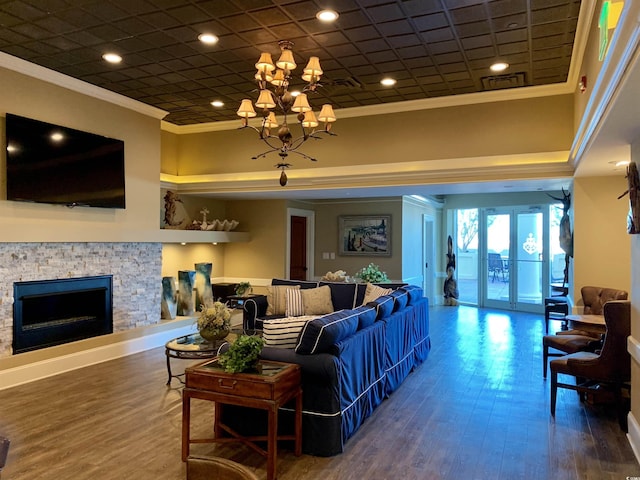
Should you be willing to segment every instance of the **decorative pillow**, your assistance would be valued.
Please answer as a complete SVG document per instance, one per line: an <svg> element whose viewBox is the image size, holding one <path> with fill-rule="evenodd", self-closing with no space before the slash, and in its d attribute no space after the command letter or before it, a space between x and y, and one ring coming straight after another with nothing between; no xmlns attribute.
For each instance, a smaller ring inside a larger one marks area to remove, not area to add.
<svg viewBox="0 0 640 480"><path fill-rule="evenodd" d="M361 304L356 303L357 285L356 283L336 282L320 282L320 286L326 285L330 287L331 293L331 297L334 311L345 309L352 309Z"/></svg>
<svg viewBox="0 0 640 480"><path fill-rule="evenodd" d="M291 289L299 289L300 285L289 285L285 286L267 286L267 299L268 303L266 315L284 315L286 308L286 290Z"/></svg>
<svg viewBox="0 0 640 480"><path fill-rule="evenodd" d="M323 286L318 288L306 289L302 289L301 292L305 315L320 315L330 313L332 313L334 310L331 298L331 290L329 286Z"/></svg>
<svg viewBox="0 0 640 480"><path fill-rule="evenodd" d="M296 317L304 315L304 308L303 301L300 289L287 289L286 292L286 298L285 315L288 317Z"/></svg>
<svg viewBox="0 0 640 480"><path fill-rule="evenodd" d="M384 295L386 296L379 297L375 300L367 304L371 306L376 309L377 314L376 316L376 320L380 320L382 318L388 317L393 311L394 304L394 300L392 296Z"/></svg>
<svg viewBox="0 0 640 480"><path fill-rule="evenodd" d="M390 294L394 290L390 288L385 288L379 287L370 283L367 283L364 299L362 305L365 305L382 296Z"/></svg>
<svg viewBox="0 0 640 480"><path fill-rule="evenodd" d="M395 290L389 294L394 300L394 305L393 312L398 311L405 308L409 299L409 295L406 291L402 290Z"/></svg>
<svg viewBox="0 0 640 480"><path fill-rule="evenodd" d="M291 317L268 320L264 320L263 325L263 338L266 346L278 348L286 348L291 349L295 348L301 331L307 322L318 317L316 316L299 316L297 317Z"/></svg>
<svg viewBox="0 0 640 480"><path fill-rule="evenodd" d="M406 285L400 288L405 291L409 294L408 303L409 305L413 305L423 297L423 290L421 287L414 285Z"/></svg>
<svg viewBox="0 0 640 480"><path fill-rule="evenodd" d="M363 305L352 310L358 314L358 330L361 330L370 326L375 322L377 313L375 308L369 305Z"/></svg>
<svg viewBox="0 0 640 480"><path fill-rule="evenodd" d="M358 327L358 314L351 310L343 310L308 321L303 328L294 351L299 354L312 354L321 353L327 351L331 346L356 332Z"/></svg>

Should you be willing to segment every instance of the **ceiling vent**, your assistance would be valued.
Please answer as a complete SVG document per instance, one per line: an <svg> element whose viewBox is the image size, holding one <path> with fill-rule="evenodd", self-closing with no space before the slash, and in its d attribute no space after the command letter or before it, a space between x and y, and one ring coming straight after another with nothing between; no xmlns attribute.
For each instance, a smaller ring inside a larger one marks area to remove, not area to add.
<svg viewBox="0 0 640 480"><path fill-rule="evenodd" d="M321 82L323 87L329 95L335 94L350 93L363 89L363 85L358 80L353 77L348 77L339 79L329 80L326 82Z"/></svg>
<svg viewBox="0 0 640 480"><path fill-rule="evenodd" d="M484 91L496 90L526 86L525 83L525 74L523 71L518 73L488 76L481 78Z"/></svg>

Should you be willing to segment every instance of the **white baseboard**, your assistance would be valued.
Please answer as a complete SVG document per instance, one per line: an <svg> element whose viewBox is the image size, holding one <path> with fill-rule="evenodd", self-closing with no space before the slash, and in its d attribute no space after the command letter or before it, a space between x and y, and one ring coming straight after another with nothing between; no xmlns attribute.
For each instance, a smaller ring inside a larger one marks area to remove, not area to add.
<svg viewBox="0 0 640 480"><path fill-rule="evenodd" d="M183 325L179 327L136 338L73 353L0 371L0 390L20 385L69 371L159 347L164 346L166 342L174 338L194 332L193 325Z"/></svg>
<svg viewBox="0 0 640 480"><path fill-rule="evenodd" d="M635 456L637 461L640 463L640 425L636 419L632 412L630 412L627 418L628 426L628 430L627 437Z"/></svg>

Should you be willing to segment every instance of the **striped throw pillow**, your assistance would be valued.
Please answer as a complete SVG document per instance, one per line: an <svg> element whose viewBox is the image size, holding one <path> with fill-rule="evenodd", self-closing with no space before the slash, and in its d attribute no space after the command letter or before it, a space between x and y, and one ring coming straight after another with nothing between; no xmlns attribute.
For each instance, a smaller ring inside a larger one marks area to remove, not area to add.
<svg viewBox="0 0 640 480"><path fill-rule="evenodd" d="M301 316L305 314L302 294L302 290L298 289L290 289L286 291L286 302L285 313L286 317L294 317Z"/></svg>
<svg viewBox="0 0 640 480"><path fill-rule="evenodd" d="M297 341L301 331L307 322L317 318L317 316L306 316L290 317L278 319L264 320L263 325L263 338L266 346L278 348L292 349L296 347Z"/></svg>

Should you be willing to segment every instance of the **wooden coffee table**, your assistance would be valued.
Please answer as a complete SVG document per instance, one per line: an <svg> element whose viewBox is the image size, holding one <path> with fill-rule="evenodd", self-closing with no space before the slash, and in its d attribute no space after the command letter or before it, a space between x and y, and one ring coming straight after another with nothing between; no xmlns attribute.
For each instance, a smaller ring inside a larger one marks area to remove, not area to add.
<svg viewBox="0 0 640 480"><path fill-rule="evenodd" d="M185 461L189 455L190 445L195 443L230 442L242 442L267 458L267 480L276 480L277 445L277 440L295 440L295 456L302 454L302 390L300 384L300 365L266 361L260 361L260 372L232 374L224 372L216 359L185 369L186 385L183 391L182 460ZM267 436L244 437L222 423L222 405L235 405L266 410L268 414L268 427ZM214 438L192 439L190 435L190 423L191 397L214 402ZM295 422L294 435L278 435L277 430L279 408L291 399L295 399ZM257 445L257 441L268 442L266 451ZM231 437L222 437L223 432L227 433Z"/></svg>

